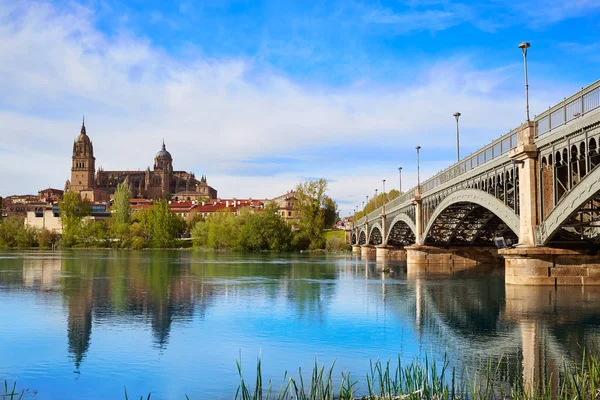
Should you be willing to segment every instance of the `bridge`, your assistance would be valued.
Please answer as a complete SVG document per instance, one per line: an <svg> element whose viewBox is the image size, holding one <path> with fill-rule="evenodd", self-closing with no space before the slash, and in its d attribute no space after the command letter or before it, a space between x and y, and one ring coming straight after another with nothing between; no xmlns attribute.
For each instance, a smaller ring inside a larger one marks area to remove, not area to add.
<svg viewBox="0 0 600 400"><path fill-rule="evenodd" d="M442 261L468 260L473 249L485 249L493 258L498 253L505 259L507 284L600 284L600 257L595 255L600 241L600 157L600 83L599 80L487 145L354 222L351 237L354 251L383 254L396 250L404 253L408 262L427 264ZM501 237L518 245L513 248L496 251L494 239Z"/></svg>

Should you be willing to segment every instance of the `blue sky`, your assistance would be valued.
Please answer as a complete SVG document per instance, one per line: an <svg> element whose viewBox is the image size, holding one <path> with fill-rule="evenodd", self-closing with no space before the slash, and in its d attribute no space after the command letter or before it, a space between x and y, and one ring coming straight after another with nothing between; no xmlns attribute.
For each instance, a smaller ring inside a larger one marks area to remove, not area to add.
<svg viewBox="0 0 600 400"><path fill-rule="evenodd" d="M94 142L97 164L107 169L143 169L151 163L163 137L174 157L175 168L206 175L222 197L272 197L291 188L303 178L321 176L330 180L331 195L340 203L343 216L386 179L397 185L397 166L403 166L404 189L415 182L415 145L422 145L422 171L426 177L451 163L455 154L453 111L461 111L461 154L467 154L520 124L524 120L522 55L516 45L524 40L530 41L529 65L532 115L600 78L599 0L559 0L456 2L436 0L376 1L191 1L93 0L48 2L0 0L0 140L0 167L5 171L0 195L37 191L46 186L62 187L69 175L71 142L78 133L82 114L86 115L88 132Z"/></svg>

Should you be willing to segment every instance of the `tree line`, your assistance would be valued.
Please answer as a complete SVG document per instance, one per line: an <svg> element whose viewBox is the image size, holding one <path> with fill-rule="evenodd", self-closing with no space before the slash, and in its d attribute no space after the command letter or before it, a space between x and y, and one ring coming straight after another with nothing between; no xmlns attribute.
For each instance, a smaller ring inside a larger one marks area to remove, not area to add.
<svg viewBox="0 0 600 400"><path fill-rule="evenodd" d="M194 247L218 250L249 251L285 251L329 248L324 230L331 227L338 218L337 204L326 194L328 181L323 179L298 184L295 191L294 207L295 217L291 225L280 216L278 206L274 203L267 204L261 212L250 208L240 209L237 214L225 211L211 214L205 218L199 214L194 215L187 221L179 215L171 213L166 199L156 201L151 208L131 212L129 189L124 185L118 185L114 194L110 218L97 220L88 217L91 211L89 201L81 198L77 192L67 192L59 204L59 212L63 230L60 236L46 229L38 229L25 225L22 218L12 217L0 221L0 247L14 247L23 248L36 247L47 248L55 244L62 248L77 247L101 247L141 249L148 248Z"/></svg>

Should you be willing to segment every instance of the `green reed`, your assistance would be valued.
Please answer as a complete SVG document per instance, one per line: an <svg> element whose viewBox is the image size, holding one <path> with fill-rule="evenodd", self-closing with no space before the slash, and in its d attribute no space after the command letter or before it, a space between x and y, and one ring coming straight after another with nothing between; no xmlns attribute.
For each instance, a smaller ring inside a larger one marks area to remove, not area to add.
<svg viewBox="0 0 600 400"><path fill-rule="evenodd" d="M386 362L377 361L372 362L363 382L352 379L350 373L344 371L338 375L334 372L335 360L329 368L315 361L310 374L306 376L300 368L297 377L290 376L285 372L281 383L275 392L271 380L265 385L263 381L261 359L257 359L256 376L253 387L244 378L240 361L236 362L240 383L234 396L234 400L556 400L600 400L600 357L594 354L585 353L580 364L572 365L564 364L556 376L551 374L535 384L527 383L520 379L510 386L500 379L501 360L496 364L489 362L471 374L465 367L459 372L454 368L450 368L448 360L445 358L438 362L427 357L423 360L414 360L407 364L403 364L399 356L394 366L390 359ZM0 394L0 400L21 400L34 393L27 390L17 390L17 382L10 385L4 381L4 394ZM151 400L151 394L139 397L140 400ZM124 389L124 400L129 400L128 391ZM200 393L196 398L204 398ZM185 394L185 400L191 399ZM359 390L364 394L358 395Z"/></svg>

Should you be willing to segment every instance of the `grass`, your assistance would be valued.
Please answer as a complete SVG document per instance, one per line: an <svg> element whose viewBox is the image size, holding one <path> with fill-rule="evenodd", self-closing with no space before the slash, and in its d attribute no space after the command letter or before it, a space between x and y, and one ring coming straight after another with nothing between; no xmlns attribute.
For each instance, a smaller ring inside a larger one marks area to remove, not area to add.
<svg viewBox="0 0 600 400"><path fill-rule="evenodd" d="M378 361L370 363L370 368L363 381L355 380L345 371L338 375L334 373L335 362L328 368L315 362L311 372L307 377L300 368L297 377L289 377L286 371L279 387L274 389L271 380L265 385L263 381L261 360L257 360L256 377L253 385L246 381L243 375L241 364L236 362L240 381L234 400L495 400L600 400L600 359L595 355L586 355L580 365L568 365L564 363L557 376L550 375L533 386L525 384L522 380L518 380L511 386L499 379L501 368L501 361L495 365L489 362L482 368L471 374L465 369L457 373L456 368L449 368L449 362L445 359L440 362L431 361L426 357L424 361L413 361L405 366L399 357L394 366L390 361L385 363ZM10 387L5 380L4 388L5 394L0 396L0 400L21 400L28 391L16 392L16 382ZM151 394L139 397L140 400L151 400ZM125 388L124 399L130 400ZM185 400L191 400L186 394Z"/></svg>

